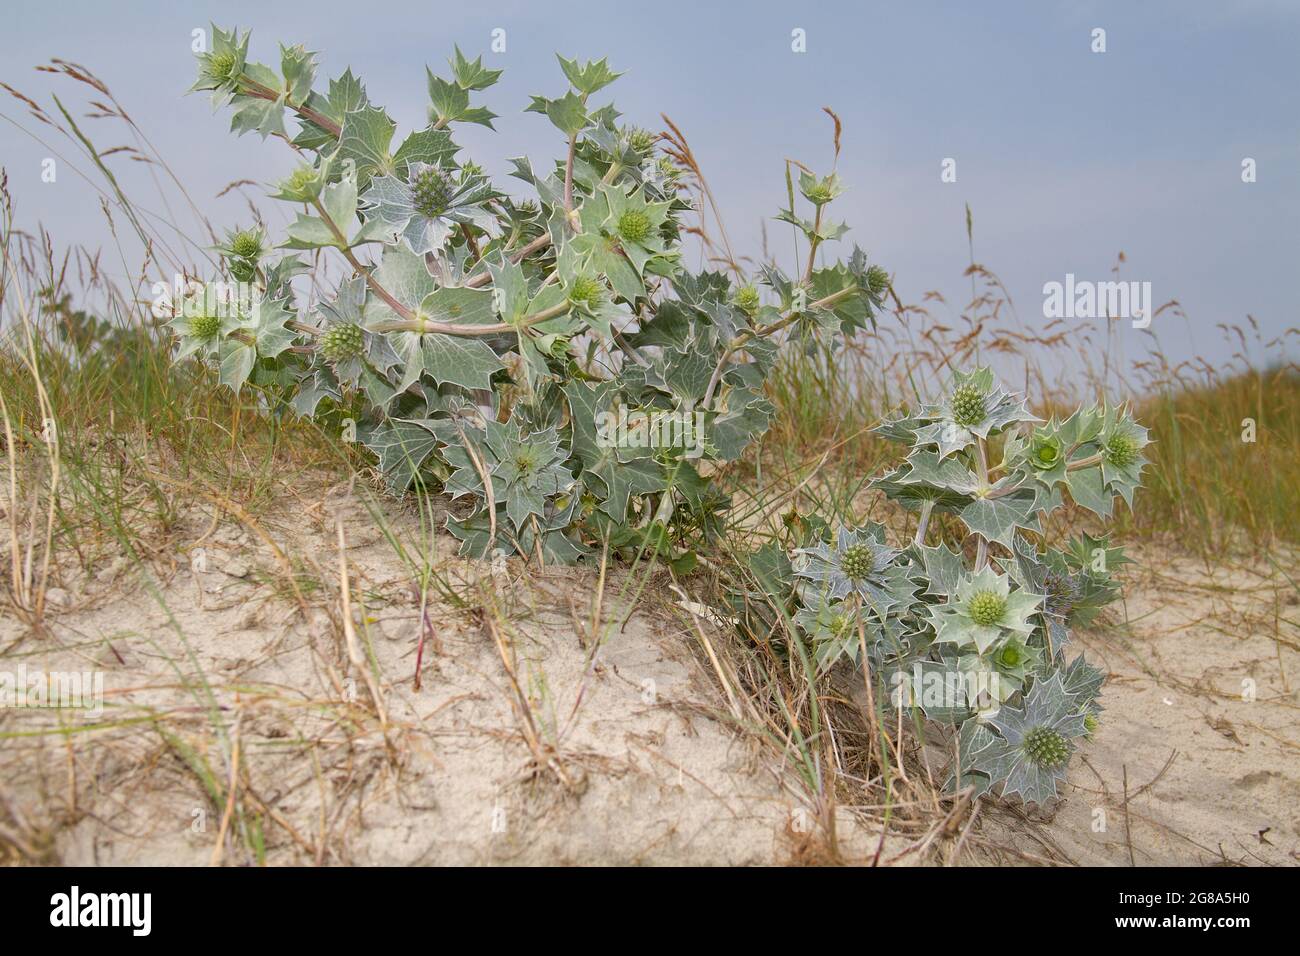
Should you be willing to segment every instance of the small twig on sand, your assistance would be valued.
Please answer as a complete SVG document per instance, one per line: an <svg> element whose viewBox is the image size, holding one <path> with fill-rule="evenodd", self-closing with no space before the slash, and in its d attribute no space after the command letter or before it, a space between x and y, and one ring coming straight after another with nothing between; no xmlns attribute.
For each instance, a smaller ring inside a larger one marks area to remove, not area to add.
<svg viewBox="0 0 1300 956"><path fill-rule="evenodd" d="M368 689L383 731L387 737L387 716L380 693L370 669L360 651L351 613L350 588L346 557L346 543L342 520L337 523L342 620L348 655L352 666L361 672Z"/></svg>

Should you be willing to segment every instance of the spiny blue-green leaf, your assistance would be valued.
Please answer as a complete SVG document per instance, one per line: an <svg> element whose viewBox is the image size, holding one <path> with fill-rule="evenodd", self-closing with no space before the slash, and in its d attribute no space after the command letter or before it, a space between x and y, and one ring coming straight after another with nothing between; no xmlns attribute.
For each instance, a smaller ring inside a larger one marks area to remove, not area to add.
<svg viewBox="0 0 1300 956"><path fill-rule="evenodd" d="M469 89L455 82L445 80L426 70L427 82L431 105L429 117L441 127L453 122L469 122L492 128L492 121L497 115L482 107L469 107Z"/></svg>
<svg viewBox="0 0 1300 956"><path fill-rule="evenodd" d="M585 95L590 95L617 79L622 73L613 72L608 66L606 58L580 63L576 59L570 60L558 55L556 55L566 76L576 91Z"/></svg>
<svg viewBox="0 0 1300 956"><path fill-rule="evenodd" d="M971 531L980 535L990 542L996 542L1011 549L1016 529L1039 530L1039 522L1036 514L1038 499L1037 494L1031 490L1016 492L998 497L976 497L958 511L958 515Z"/></svg>
<svg viewBox="0 0 1300 956"><path fill-rule="evenodd" d="M358 109L347 112L344 116L336 155L339 160L352 160L355 164L358 187L364 189L374 175L394 172L393 160L389 152L396 125L384 110L367 105Z"/></svg>
<svg viewBox="0 0 1300 956"><path fill-rule="evenodd" d="M480 91L488 88L496 83L503 71L484 68L481 55L471 62L465 57L456 44L453 58L450 62L456 82L464 89Z"/></svg>
<svg viewBox="0 0 1300 956"><path fill-rule="evenodd" d="M387 423L376 430L365 439L365 445L378 456L380 467L391 490L402 493L409 488L421 466L438 445L437 439L431 430L433 420L417 420L389 419Z"/></svg>
<svg viewBox="0 0 1300 956"><path fill-rule="evenodd" d="M413 133L405 138L394 155L392 164L395 170L399 173L415 162L446 166L460 149L452 140L450 131L430 127Z"/></svg>

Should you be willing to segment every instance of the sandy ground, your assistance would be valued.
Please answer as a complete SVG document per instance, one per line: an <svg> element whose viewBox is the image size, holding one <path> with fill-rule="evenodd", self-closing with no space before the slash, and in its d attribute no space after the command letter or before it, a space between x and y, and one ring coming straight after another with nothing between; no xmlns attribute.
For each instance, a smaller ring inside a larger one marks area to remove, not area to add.
<svg viewBox="0 0 1300 956"><path fill-rule="evenodd" d="M1022 850L1092 865L1165 865L1206 864L1295 865L1300 862L1300 636L1297 592L1270 563L1218 566L1138 552L1121 610L1128 625L1079 640L1090 658L1110 672L1102 700L1105 710L1098 733L1070 773L1071 791L1043 823L1025 829L1007 826L1007 836Z"/></svg>
<svg viewBox="0 0 1300 956"><path fill-rule="evenodd" d="M602 591L592 570L537 573L459 561L446 535L423 539L455 586L487 595L501 613L486 616L433 593L423 607L409 566L346 488L258 525L297 567L298 595L278 572L283 561L255 529L223 521L210 534L201 514L185 532L205 550L197 570L182 556L156 582L125 560L99 562L94 576L61 578L47 634L33 638L10 618L0 623L0 669L103 671L106 710L99 720L27 708L0 712L0 823L31 858L75 864L248 864L262 851L270 864L688 863L767 864L808 860L813 825L804 786L780 751L739 726L709 664L705 641L732 639L706 624L698 632L659 582L620 627L632 583L613 573ZM1294 590L1269 566L1229 569L1139 558L1123 610L1128 623L1079 640L1110 671L1101 730L1075 766L1062 802L1031 814L984 800L962 844L961 862L1200 863L1295 864L1300 858L1300 737L1294 681L1300 669ZM942 857L908 854L909 838L891 833L882 841L869 820L841 805L836 817L840 859L933 862ZM344 520L357 634L351 649L337 612L337 516ZM421 548L417 516L394 505L388 519L411 548ZM413 682L420 635L425 639L418 691Z"/></svg>
<svg viewBox="0 0 1300 956"><path fill-rule="evenodd" d="M27 849L70 865L252 863L254 850L218 833L238 830L239 815L262 816L267 862L374 864L589 863L765 864L795 859L815 828L800 787L778 755L736 727L706 670L689 616L637 611L621 626L627 601L614 575L603 592L600 628L590 628L598 576L564 568L525 576L513 561L503 569L453 558L454 540L436 535L437 562L460 590L481 589L501 607L500 624L433 597L422 610L410 571L364 509L342 496L313 513L285 515L263 527L290 554L310 555L327 578L338 566L333 514L343 513L357 631L356 649L371 665L358 668L326 612L337 593L305 592L306 624L291 589L276 582L277 558L255 533L227 524L203 540L205 570L180 565L156 592L124 561L56 591L50 634L28 639L13 619L0 624L5 669L104 672L106 708L99 720L65 715L58 735L59 720L46 710L0 710L0 770L1 794L26 826ZM842 845L864 857L875 849L846 813L839 827ZM235 800L223 802L236 743L242 769ZM417 518L394 507L395 529L420 537ZM420 691L413 687L420 633L425 632ZM381 708L372 699L365 671L372 673ZM231 727L224 742L213 726ZM221 788L213 797L206 774Z"/></svg>

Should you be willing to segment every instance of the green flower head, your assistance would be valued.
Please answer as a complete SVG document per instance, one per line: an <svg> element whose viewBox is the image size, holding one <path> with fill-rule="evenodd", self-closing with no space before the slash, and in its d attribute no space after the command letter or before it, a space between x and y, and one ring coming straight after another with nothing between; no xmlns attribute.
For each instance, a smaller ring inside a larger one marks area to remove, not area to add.
<svg viewBox="0 0 1300 956"><path fill-rule="evenodd" d="M1147 430L1136 423L1128 412L1126 407L1106 407L1102 416L1101 434L1098 439L1098 448L1102 461L1103 473L1109 481L1120 477L1128 481L1135 481L1145 461L1141 453L1149 442Z"/></svg>
<svg viewBox="0 0 1300 956"><path fill-rule="evenodd" d="M979 591L971 597L968 603L968 609L969 615L977 624L988 627L996 625L1001 622L1006 612L1007 603L1005 598L990 590Z"/></svg>
<svg viewBox="0 0 1300 956"><path fill-rule="evenodd" d="M963 427L971 427L980 423L985 418L987 411L984 391L975 382L965 382L954 389L949 400L954 422Z"/></svg>
<svg viewBox="0 0 1300 956"><path fill-rule="evenodd" d="M807 172L800 172L800 190L803 196L810 202L819 207L825 205L833 200L844 191L837 174L833 173L823 178L819 178Z"/></svg>
<svg viewBox="0 0 1300 956"><path fill-rule="evenodd" d="M367 218L382 226L389 235L396 235L417 255L441 252L454 232L468 224L489 233L495 226L495 219L483 205L496 195L489 182L474 170L463 170L457 181L449 169L416 161L409 164L404 178L389 174L375 178L361 198Z"/></svg>
<svg viewBox="0 0 1300 956"><path fill-rule="evenodd" d="M320 170L308 164L302 164L296 167L290 175L277 184L279 191L275 197L292 202L309 202L318 196L325 182L328 163L327 161Z"/></svg>
<svg viewBox="0 0 1300 956"><path fill-rule="evenodd" d="M875 555L868 543L859 543L849 547L841 555L841 568L846 577L851 581L858 581L867 578L875 569Z"/></svg>
<svg viewBox="0 0 1300 956"><path fill-rule="evenodd" d="M946 387L946 393L940 402L923 406L912 434L916 446L936 445L940 459L971 447L979 439L986 439L1018 423L1040 421L1026 409L1023 397L1008 392L997 382L990 368L980 367L970 372L955 370Z"/></svg>
<svg viewBox="0 0 1300 956"><path fill-rule="evenodd" d="M244 73L249 36L246 31L241 37L236 31L225 32L214 25L211 29L212 47L210 51L198 54L199 67L197 79L191 90L212 90L216 99L220 100L230 96L237 89L240 78Z"/></svg>
<svg viewBox="0 0 1300 956"><path fill-rule="evenodd" d="M642 210L631 209L624 212L619 218L617 228L619 236L625 241L635 243L642 243L649 237L651 225L649 218Z"/></svg>
<svg viewBox="0 0 1300 956"><path fill-rule="evenodd" d="M839 528L834 546L824 542L796 551L795 574L819 585L831 600L841 600L854 593L882 618L894 607L910 603L917 586L909 580L905 568L895 562L901 552L885 545L883 525L870 525L860 530Z"/></svg>
<svg viewBox="0 0 1300 956"><path fill-rule="evenodd" d="M878 265L871 265L867 271L866 279L869 292L876 297L880 297L889 287L890 283L888 271Z"/></svg>
<svg viewBox="0 0 1300 956"><path fill-rule="evenodd" d="M599 305L603 289L602 285L598 279L590 276L579 276L574 281L569 291L568 297L571 302L582 305L593 311Z"/></svg>
<svg viewBox="0 0 1300 956"><path fill-rule="evenodd" d="M364 344L362 329L354 324L338 324L327 330L320 338L320 347L322 355L330 362L336 364L359 356L363 352Z"/></svg>
<svg viewBox="0 0 1300 956"><path fill-rule="evenodd" d="M1015 635L1026 637L1035 629L1029 618L1038 610L1043 597L1020 589L1012 591L1009 577L986 567L980 571L966 576L957 584L947 603L931 606L930 614L938 642L950 643L959 648L972 648L979 654Z"/></svg>
<svg viewBox="0 0 1300 956"><path fill-rule="evenodd" d="M1033 467L1040 470L1049 470L1056 467L1061 461L1063 452L1061 440L1057 435L1045 434L1040 431L1034 437L1030 446L1028 459Z"/></svg>
<svg viewBox="0 0 1300 956"><path fill-rule="evenodd" d="M230 241L230 250L232 255L236 257L253 260L257 259L262 254L262 235L259 229L241 230L234 234Z"/></svg>
<svg viewBox="0 0 1300 956"><path fill-rule="evenodd" d="M651 152L659 138L658 134L642 128L635 128L628 135L628 143L632 150L640 154L647 154Z"/></svg>
<svg viewBox="0 0 1300 956"><path fill-rule="evenodd" d="M1065 737L1057 731L1046 727L1034 727L1028 731L1022 742L1022 747L1028 760L1038 767L1045 769L1054 769L1062 766L1068 761L1071 751Z"/></svg>
<svg viewBox="0 0 1300 956"><path fill-rule="evenodd" d="M997 733L982 735L983 742L969 757L971 770L988 777L988 786L1001 785L1004 798L1018 793L1026 803L1043 804L1057 795L1057 784L1062 781L1075 745L1072 741L1086 735L1085 715L1077 712L1077 697L1067 691L1058 673L1049 678L1036 680L1020 708L1003 706L988 719L988 725Z"/></svg>
<svg viewBox="0 0 1300 956"><path fill-rule="evenodd" d="M189 332L195 339L206 341L216 338L220 332L222 320L219 316L203 314L191 317L189 321Z"/></svg>
<svg viewBox="0 0 1300 956"><path fill-rule="evenodd" d="M227 334L243 324L249 304L229 282L216 281L204 283L192 283L184 298L173 304L172 317L166 325L178 336L178 359L190 356L215 357L228 341Z"/></svg>
<svg viewBox="0 0 1300 956"><path fill-rule="evenodd" d="M879 637L879 626L872 618L861 616L850 602L831 600L825 593L810 593L803 595L807 605L796 612L794 620L812 647L819 669L824 671L844 657L858 663L862 646L858 625L861 619L869 648Z"/></svg>
<svg viewBox="0 0 1300 956"><path fill-rule="evenodd" d="M1103 453L1107 460L1118 468L1126 468L1130 466L1136 461L1138 454L1138 448L1137 443L1131 435L1121 432L1117 432L1109 437L1106 442Z"/></svg>
<svg viewBox="0 0 1300 956"><path fill-rule="evenodd" d="M237 74L239 64L235 53L230 50L223 50L212 54L209 58L206 65L207 72L215 79L226 81L233 79Z"/></svg>
<svg viewBox="0 0 1300 956"><path fill-rule="evenodd" d="M1013 633L1000 645L995 647L990 654L988 660L1001 679L999 683L1002 693L1000 699L1004 700L1013 693L1022 689L1025 680L1041 662L1042 656L1041 649L1028 645L1021 635Z"/></svg>
<svg viewBox="0 0 1300 956"><path fill-rule="evenodd" d="M485 449L494 485L494 492L506 505L506 513L517 530L522 530L531 516L539 518L545 517L547 500L572 488L574 481L572 474L564 466L565 452L561 450L558 435L554 427L529 434L523 433L517 421L513 419L505 424L489 423ZM466 464L473 465L466 457Z"/></svg>
<svg viewBox="0 0 1300 956"><path fill-rule="evenodd" d="M753 316L759 309L761 302L759 292L753 285L746 285L736 290L732 299L733 304L748 315Z"/></svg>
<svg viewBox="0 0 1300 956"><path fill-rule="evenodd" d="M434 218L445 212L451 193L452 185L446 173L435 167L425 167L411 181L414 209L427 218Z"/></svg>

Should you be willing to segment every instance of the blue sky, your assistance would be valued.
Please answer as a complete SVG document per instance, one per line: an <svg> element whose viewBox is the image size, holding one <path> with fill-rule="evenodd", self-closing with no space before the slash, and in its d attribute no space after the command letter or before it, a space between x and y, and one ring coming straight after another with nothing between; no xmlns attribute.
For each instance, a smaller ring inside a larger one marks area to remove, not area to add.
<svg viewBox="0 0 1300 956"><path fill-rule="evenodd" d="M253 28L251 57L274 63L279 39L321 51L321 76L352 67L405 131L425 125L424 64L443 71L453 43L506 73L483 101L500 115L497 133L470 127L456 138L487 169L501 175L513 155L548 161L561 147L545 117L520 112L533 92L558 95L565 86L553 55L608 58L625 75L609 91L629 121L655 127L663 111L686 132L723 209L737 253L758 254L760 220L782 204L785 157L825 170L831 161L829 105L845 122L839 171L849 190L837 205L855 240L895 273L905 302L937 289L957 308L969 298L964 207L975 213L975 258L1000 274L1026 323L1041 324L1042 285L1070 274L1105 281L1120 249L1127 255L1124 278L1150 281L1157 304L1176 297L1188 319L1157 319L1157 329L1172 361L1198 353L1226 357L1216 325L1256 317L1268 338L1298 325L1294 279L1300 235L1300 3L1275 2L773 3L441 3L90 3L11 2L0 46L0 78L48 106L54 91L70 106L83 101L74 84L30 70L53 55L85 63L108 83L215 223L230 225L249 218L243 197L215 195L237 178L270 181L289 169L293 156L278 143L229 136L227 115L213 115L204 95L182 96L194 77L189 32L209 22ZM51 150L0 119L0 155L25 229L42 220L58 240L106 245L109 238L96 193L73 174L42 184L40 162ZM148 170L119 158L114 163L129 191L149 196ZM30 130L44 132L7 96L0 111ZM115 129L89 124L102 147L124 140ZM791 29L807 32L807 53L791 53ZM1106 29L1107 52L1091 53L1091 30ZM1241 182L1242 158L1257 160L1257 182ZM490 53L491 30L506 29L506 52ZM957 182L940 182L940 163L955 158ZM787 233L768 222L772 248L780 253ZM1136 351L1147 338L1127 330Z"/></svg>

